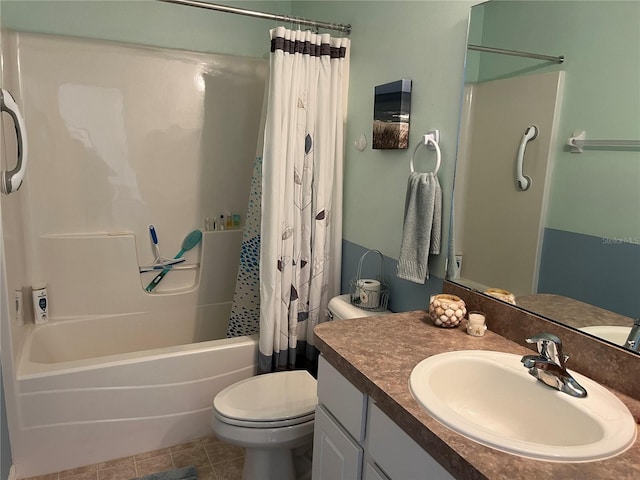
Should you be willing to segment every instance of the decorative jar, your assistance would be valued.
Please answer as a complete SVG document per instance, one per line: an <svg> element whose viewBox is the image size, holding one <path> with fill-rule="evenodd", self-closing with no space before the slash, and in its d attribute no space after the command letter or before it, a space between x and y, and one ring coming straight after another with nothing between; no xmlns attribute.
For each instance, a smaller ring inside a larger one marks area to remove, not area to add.
<svg viewBox="0 0 640 480"><path fill-rule="evenodd" d="M514 305L516 305L516 300L514 294L506 290L498 288L487 288L484 293L507 303Z"/></svg>
<svg viewBox="0 0 640 480"><path fill-rule="evenodd" d="M436 326L447 328L457 327L467 312L465 303L460 297L449 294L440 294L431 296L429 308L429 316Z"/></svg>

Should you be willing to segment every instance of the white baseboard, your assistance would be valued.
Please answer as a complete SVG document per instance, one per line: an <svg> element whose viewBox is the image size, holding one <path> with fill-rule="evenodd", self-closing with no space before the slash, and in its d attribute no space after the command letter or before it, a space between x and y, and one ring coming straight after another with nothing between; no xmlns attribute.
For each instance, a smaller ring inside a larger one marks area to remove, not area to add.
<svg viewBox="0 0 640 480"><path fill-rule="evenodd" d="M17 476L16 471L15 464L11 464L13 465L10 467L8 478L7 480L17 480Z"/></svg>

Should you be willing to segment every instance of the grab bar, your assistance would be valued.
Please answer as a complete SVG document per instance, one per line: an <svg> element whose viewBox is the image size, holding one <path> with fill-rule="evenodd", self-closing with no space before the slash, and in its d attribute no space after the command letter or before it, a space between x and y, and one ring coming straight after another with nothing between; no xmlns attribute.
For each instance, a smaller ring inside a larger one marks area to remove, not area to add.
<svg viewBox="0 0 640 480"><path fill-rule="evenodd" d="M529 176L524 175L523 170L524 156L528 142L536 138L538 133L538 128L534 125L527 127L522 137L518 152L516 170L516 181L518 189L525 192L531 186L532 180Z"/></svg>
<svg viewBox="0 0 640 480"><path fill-rule="evenodd" d="M26 171L28 155L27 154L27 138L25 124L23 117L18 106L10 93L6 90L0 88L0 111L5 111L12 117L16 133L17 141L17 163L15 168L9 171L2 171L0 180L2 193L7 195L16 191L20 188Z"/></svg>

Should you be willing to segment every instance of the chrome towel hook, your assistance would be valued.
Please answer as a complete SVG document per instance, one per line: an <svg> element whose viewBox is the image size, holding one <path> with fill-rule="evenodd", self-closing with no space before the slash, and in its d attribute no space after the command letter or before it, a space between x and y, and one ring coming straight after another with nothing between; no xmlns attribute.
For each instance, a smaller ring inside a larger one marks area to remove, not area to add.
<svg viewBox="0 0 640 480"><path fill-rule="evenodd" d="M415 155L420 146L425 145L428 149L430 143L433 147L432 149L436 151L436 165L432 173L435 175L438 173L441 163L441 151L438 143L439 141L439 130L432 130L423 136L422 141L417 145L413 152L410 163L410 167L411 173L415 173L414 167L414 163Z"/></svg>

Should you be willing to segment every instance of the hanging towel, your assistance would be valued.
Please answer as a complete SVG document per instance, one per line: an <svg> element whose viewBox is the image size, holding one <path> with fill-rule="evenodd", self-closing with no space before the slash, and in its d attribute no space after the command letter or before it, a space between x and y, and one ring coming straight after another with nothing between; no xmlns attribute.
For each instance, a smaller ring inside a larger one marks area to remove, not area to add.
<svg viewBox="0 0 640 480"><path fill-rule="evenodd" d="M433 172L422 173L412 172L408 181L405 205L405 214L403 228L403 234L396 276L422 285L428 277L428 254L440 254L442 194L437 176Z"/></svg>

